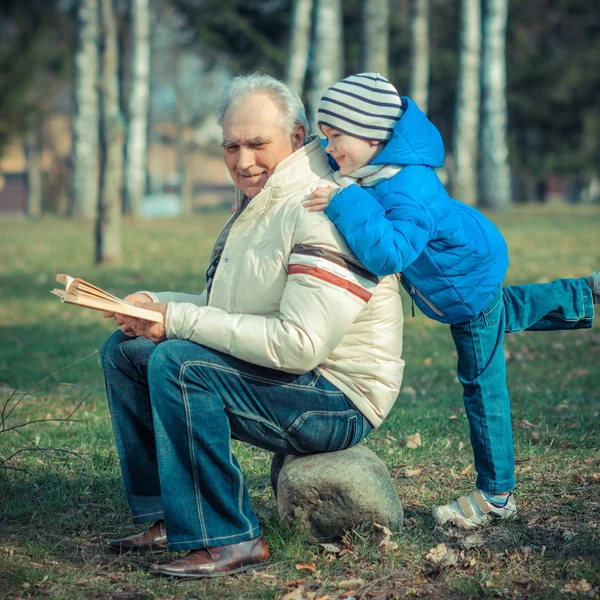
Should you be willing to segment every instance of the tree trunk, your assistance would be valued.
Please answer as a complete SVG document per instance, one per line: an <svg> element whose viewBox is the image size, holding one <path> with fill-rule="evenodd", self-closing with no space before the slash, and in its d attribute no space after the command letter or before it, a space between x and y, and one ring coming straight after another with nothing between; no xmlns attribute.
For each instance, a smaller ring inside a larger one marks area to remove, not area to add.
<svg viewBox="0 0 600 600"><path fill-rule="evenodd" d="M188 110L188 105L182 81L184 74L184 68L182 64L182 56L180 53L175 59L175 78L176 100L177 127L176 140L176 157L180 200L183 215L190 215L193 211L193 204L192 183L187 150L186 129L190 121Z"/></svg>
<svg viewBox="0 0 600 600"><path fill-rule="evenodd" d="M42 137L41 126L35 125L32 129L26 136L24 147L27 164L27 216L31 218L39 218L42 213L43 177L41 164L42 142Z"/></svg>
<svg viewBox="0 0 600 600"><path fill-rule="evenodd" d="M95 216L98 193L98 93L97 87L98 67L98 4L97 0L78 0L77 14L78 18L78 39L75 57L74 82L75 112L73 120L73 139L72 162L73 167L70 208L70 214L92 220Z"/></svg>
<svg viewBox="0 0 600 600"><path fill-rule="evenodd" d="M477 161L479 126L480 98L481 94L480 83L481 19L480 0L461 0L461 19L458 86L456 99L453 156L455 168L452 191L455 198L473 206L477 204Z"/></svg>
<svg viewBox="0 0 600 600"><path fill-rule="evenodd" d="M506 76L506 59L505 52L508 0L484 0L483 5L482 83L482 120L480 130L480 160L479 195L480 205L492 209L499 210L507 208L511 200L511 178L508 157L507 125Z"/></svg>
<svg viewBox="0 0 600 600"><path fill-rule="evenodd" d="M150 51L149 29L150 27L149 0L132 0L132 33L131 38L132 46L131 79L128 112L129 121L127 135L125 180L126 198L125 204L127 212L134 215L139 215L145 189L147 157L147 130L149 97Z"/></svg>
<svg viewBox="0 0 600 600"><path fill-rule="evenodd" d="M294 0L293 4L290 28L290 35L288 55L285 76L285 80L289 86L301 96L304 88L304 84L308 63L310 44L311 20L311 16L313 4L313 0Z"/></svg>
<svg viewBox="0 0 600 600"><path fill-rule="evenodd" d="M361 40L361 72L377 72L386 77L388 76L389 30L389 0L361 0L362 19Z"/></svg>
<svg viewBox="0 0 600 600"><path fill-rule="evenodd" d="M119 103L119 83L117 29L112 0L101 0L101 19L104 43L102 57L101 100L101 131L102 165L96 227L96 264L116 264L121 262L121 199L123 167L123 129Z"/></svg>
<svg viewBox="0 0 600 600"><path fill-rule="evenodd" d="M316 133L316 116L319 100L328 87L342 78L344 71L344 54L343 31L341 0L316 0L315 23L315 32L312 50L311 69L311 85L308 95L312 127Z"/></svg>
<svg viewBox="0 0 600 600"><path fill-rule="evenodd" d="M411 39L410 68L410 77L409 88L411 97L426 114L428 107L428 97L430 54L429 49L429 22L430 0L411 0L411 19L410 23Z"/></svg>

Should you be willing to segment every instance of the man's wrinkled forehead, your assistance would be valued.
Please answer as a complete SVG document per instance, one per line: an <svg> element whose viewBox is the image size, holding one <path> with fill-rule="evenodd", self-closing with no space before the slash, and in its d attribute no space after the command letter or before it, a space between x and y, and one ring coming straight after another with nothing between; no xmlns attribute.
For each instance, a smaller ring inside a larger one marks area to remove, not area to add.
<svg viewBox="0 0 600 600"><path fill-rule="evenodd" d="M270 138L281 132L279 107L268 96L256 94L240 100L228 108L223 118L223 141L227 140L238 143L260 138Z"/></svg>

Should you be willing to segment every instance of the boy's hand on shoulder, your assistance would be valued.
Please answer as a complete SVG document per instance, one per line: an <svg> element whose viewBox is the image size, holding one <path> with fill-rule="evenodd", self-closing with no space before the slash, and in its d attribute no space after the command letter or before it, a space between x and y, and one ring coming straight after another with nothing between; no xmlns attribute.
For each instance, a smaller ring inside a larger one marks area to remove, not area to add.
<svg viewBox="0 0 600 600"><path fill-rule="evenodd" d="M337 189L336 187L329 185L327 186L322 186L317 188L312 192L307 201L302 204L309 212L315 212L324 210L330 202Z"/></svg>

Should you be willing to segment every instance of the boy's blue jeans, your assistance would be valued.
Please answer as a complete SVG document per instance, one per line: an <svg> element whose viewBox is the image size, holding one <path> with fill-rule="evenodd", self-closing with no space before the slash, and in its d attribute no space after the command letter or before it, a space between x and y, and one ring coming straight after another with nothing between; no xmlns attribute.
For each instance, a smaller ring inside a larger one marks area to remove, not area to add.
<svg viewBox="0 0 600 600"><path fill-rule="evenodd" d="M470 426L470 434L475 460L475 467L478 474L476 485L481 490L493 493L501 493L514 489L514 455L510 414L510 402L506 382L506 367L504 353L504 334L513 332L563 330L589 328L593 325L594 311L593 297L586 279L561 279L551 283L510 286L498 289L490 303L479 316L470 322L450 326L458 356L458 377L464 389L464 403Z"/></svg>
<svg viewBox="0 0 600 600"><path fill-rule="evenodd" d="M257 366L185 340L169 340L157 345L144 338L130 338L118 330L103 346L101 357L115 438L126 493L135 524L165 519L170 551L196 549L237 543L255 538L260 534L257 517L252 509L243 475L231 448L232 437L274 452L289 454L315 453L345 449L359 443L373 428L346 396L315 370L300 376Z"/></svg>

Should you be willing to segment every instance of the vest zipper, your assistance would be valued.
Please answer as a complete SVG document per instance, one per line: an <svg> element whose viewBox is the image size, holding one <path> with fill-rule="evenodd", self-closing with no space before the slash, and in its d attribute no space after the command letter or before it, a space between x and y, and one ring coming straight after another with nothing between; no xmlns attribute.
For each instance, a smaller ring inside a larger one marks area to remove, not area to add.
<svg viewBox="0 0 600 600"><path fill-rule="evenodd" d="M415 303L414 299L415 293L415 289L414 285L411 284L411 288L410 292L411 298L411 312L413 319L415 316Z"/></svg>
<svg viewBox="0 0 600 600"><path fill-rule="evenodd" d="M439 309L414 286L415 285L411 283L412 310L412 316L415 317L414 310L414 297L416 293L422 301L436 314L444 318L445 314Z"/></svg>

